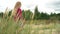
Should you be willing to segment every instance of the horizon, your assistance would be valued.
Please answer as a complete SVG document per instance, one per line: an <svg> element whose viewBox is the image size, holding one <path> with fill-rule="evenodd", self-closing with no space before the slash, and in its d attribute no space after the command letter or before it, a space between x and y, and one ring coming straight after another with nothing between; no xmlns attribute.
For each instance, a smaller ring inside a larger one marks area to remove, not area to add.
<svg viewBox="0 0 60 34"><path fill-rule="evenodd" d="M35 8L37 6L38 6L38 10L41 12L47 13L50 14L51 12L54 13L60 13L60 6L59 2L60 2L59 0L44 0L46 1L42 0L0 0L0 12L4 12L7 7L8 7L8 11L9 10L13 9L16 2L19 1L22 3L21 9L23 10L27 10L30 9L33 13Z"/></svg>

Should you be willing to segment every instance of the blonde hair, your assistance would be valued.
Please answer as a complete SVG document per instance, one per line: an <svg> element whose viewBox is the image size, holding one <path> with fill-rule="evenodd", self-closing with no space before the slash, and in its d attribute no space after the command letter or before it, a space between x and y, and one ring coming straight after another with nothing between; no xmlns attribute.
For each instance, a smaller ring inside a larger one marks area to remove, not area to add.
<svg viewBox="0 0 60 34"><path fill-rule="evenodd" d="M21 7L21 2L17 1L19 2L16 2L14 9Z"/></svg>
<svg viewBox="0 0 60 34"><path fill-rule="evenodd" d="M17 9L21 7L21 2L17 1L19 2L16 2L16 3L13 10L12 9L12 14L14 17L15 13L16 15Z"/></svg>

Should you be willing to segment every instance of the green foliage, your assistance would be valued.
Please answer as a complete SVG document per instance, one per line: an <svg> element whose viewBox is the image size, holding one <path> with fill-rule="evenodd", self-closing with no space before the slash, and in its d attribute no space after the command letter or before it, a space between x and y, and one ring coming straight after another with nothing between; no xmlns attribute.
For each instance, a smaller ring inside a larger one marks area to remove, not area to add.
<svg viewBox="0 0 60 34"><path fill-rule="evenodd" d="M8 16L11 16L12 10L10 11L9 12Z"/></svg>
<svg viewBox="0 0 60 34"><path fill-rule="evenodd" d="M49 19L49 15L47 13L43 13L43 12L39 15L41 15L40 18L41 19Z"/></svg>
<svg viewBox="0 0 60 34"><path fill-rule="evenodd" d="M0 15L0 17L3 17L3 12L1 12Z"/></svg>
<svg viewBox="0 0 60 34"><path fill-rule="evenodd" d="M37 19L37 21L40 17L40 12L38 11L38 7L36 5L34 15L34 19Z"/></svg>
<svg viewBox="0 0 60 34"><path fill-rule="evenodd" d="M60 13L56 14L57 13L51 13L50 15L50 19L54 19L57 20L55 19L60 20Z"/></svg>
<svg viewBox="0 0 60 34"><path fill-rule="evenodd" d="M25 17L25 13L23 9L22 11L22 13L23 19Z"/></svg>
<svg viewBox="0 0 60 34"><path fill-rule="evenodd" d="M49 19L49 15L46 13L42 13L44 12L40 13L38 10L38 7L36 5L34 15L34 19L38 19L36 20L43 19Z"/></svg>
<svg viewBox="0 0 60 34"><path fill-rule="evenodd" d="M22 14L23 12L23 16L26 20L30 20L32 16L32 12L30 10L26 10L24 11L23 9Z"/></svg>
<svg viewBox="0 0 60 34"><path fill-rule="evenodd" d="M57 16L58 20L60 20L60 13L57 14L58 18Z"/></svg>
<svg viewBox="0 0 60 34"><path fill-rule="evenodd" d="M52 13L51 12L50 17L58 15L56 13Z"/></svg>

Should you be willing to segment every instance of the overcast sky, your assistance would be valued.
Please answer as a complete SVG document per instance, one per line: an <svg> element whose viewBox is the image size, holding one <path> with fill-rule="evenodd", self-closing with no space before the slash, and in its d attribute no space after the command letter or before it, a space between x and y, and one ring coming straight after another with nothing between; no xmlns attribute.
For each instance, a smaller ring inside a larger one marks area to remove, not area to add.
<svg viewBox="0 0 60 34"><path fill-rule="evenodd" d="M21 9L28 10L26 9L30 9L32 12L37 4L38 8L38 10L41 12L52 13L50 12L55 13L53 12L58 13L60 12L60 1L58 0L0 0L0 11L3 11L4 12L7 6L9 10L10 9L13 9L14 6L17 1L19 1L23 4L22 5Z"/></svg>

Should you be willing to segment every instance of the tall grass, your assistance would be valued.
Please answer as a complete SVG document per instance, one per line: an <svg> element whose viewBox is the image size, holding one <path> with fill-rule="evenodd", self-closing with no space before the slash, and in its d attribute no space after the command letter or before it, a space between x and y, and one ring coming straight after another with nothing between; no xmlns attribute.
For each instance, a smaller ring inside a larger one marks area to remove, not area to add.
<svg viewBox="0 0 60 34"><path fill-rule="evenodd" d="M22 30L25 23L25 19L21 20L18 21L18 18L17 20L17 24L16 21L14 21L13 17L9 17L8 15L8 11L7 10L9 9L6 9L4 15L3 13L3 18L0 18L0 34L17 34Z"/></svg>
<svg viewBox="0 0 60 34"><path fill-rule="evenodd" d="M60 21L56 20L51 21L47 20L33 20L34 17L34 13L31 18L32 20L29 20L25 21L25 19L21 20L18 21L17 19L18 22L16 23L13 18L12 16L11 18L7 16L9 14L6 14L8 12L5 12L5 14L4 13L3 18L0 18L0 34L60 34L60 30L59 27L60 29L60 24L56 23ZM50 23L48 24L45 23ZM7 11L7 9L5 10ZM5 19L5 17L6 17L6 18Z"/></svg>

